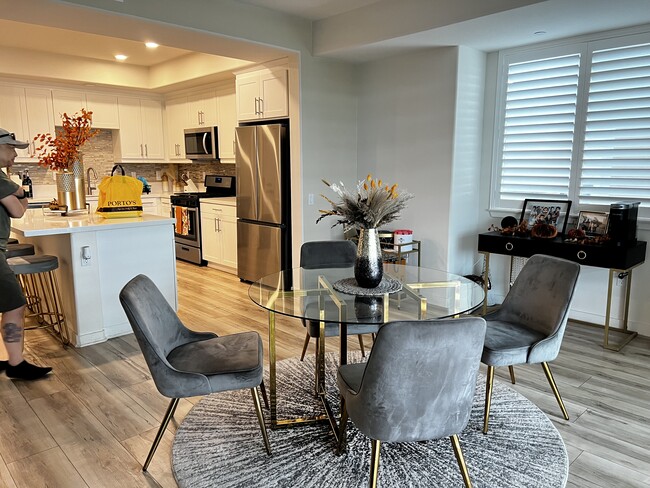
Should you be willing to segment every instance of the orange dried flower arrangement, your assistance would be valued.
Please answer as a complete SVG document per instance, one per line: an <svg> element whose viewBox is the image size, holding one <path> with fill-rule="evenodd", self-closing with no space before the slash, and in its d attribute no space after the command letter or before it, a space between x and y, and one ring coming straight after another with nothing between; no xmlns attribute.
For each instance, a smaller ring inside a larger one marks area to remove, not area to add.
<svg viewBox="0 0 650 488"><path fill-rule="evenodd" d="M56 137L49 134L37 134L33 140L41 144L34 149L39 159L38 165L43 167L48 168L54 171L62 171L68 169L71 164L79 158L80 147L89 139L97 134L99 130L92 130L92 111L88 111L82 108L81 111L70 116L65 113L62 114L62 127L57 132Z"/></svg>

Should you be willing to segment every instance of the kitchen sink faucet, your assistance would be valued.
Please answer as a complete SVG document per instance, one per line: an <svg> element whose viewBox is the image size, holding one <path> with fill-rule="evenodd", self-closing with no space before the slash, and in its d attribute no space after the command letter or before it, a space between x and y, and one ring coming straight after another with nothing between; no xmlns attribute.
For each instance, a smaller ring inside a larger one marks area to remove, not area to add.
<svg viewBox="0 0 650 488"><path fill-rule="evenodd" d="M90 166L87 170L87 175L86 175L88 182L87 191L87 195L92 195L93 190L96 190L96 186L92 186L92 181L96 181L97 179L97 175L95 170L91 167ZM92 180L91 179L91 171L93 176Z"/></svg>

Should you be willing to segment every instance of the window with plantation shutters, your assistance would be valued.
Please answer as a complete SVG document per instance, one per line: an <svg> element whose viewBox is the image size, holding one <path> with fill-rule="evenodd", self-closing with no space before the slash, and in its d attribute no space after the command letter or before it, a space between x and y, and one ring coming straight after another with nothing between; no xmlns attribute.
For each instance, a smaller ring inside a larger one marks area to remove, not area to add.
<svg viewBox="0 0 650 488"><path fill-rule="evenodd" d="M597 204L608 205L614 200L641 201L643 206L650 204L650 42L646 44L594 51L592 55L591 68L579 191L579 202L583 204Z"/></svg>
<svg viewBox="0 0 650 488"><path fill-rule="evenodd" d="M499 90L497 98L491 209L520 209L524 198L573 200L573 210L607 210L611 203L621 201L641 201L641 216L650 216L650 33L566 45L551 48L500 54Z"/></svg>

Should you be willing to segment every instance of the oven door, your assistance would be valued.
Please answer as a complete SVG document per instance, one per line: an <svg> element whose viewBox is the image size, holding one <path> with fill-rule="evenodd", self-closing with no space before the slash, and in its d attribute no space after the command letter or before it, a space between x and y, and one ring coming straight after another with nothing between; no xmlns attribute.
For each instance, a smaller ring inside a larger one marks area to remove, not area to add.
<svg viewBox="0 0 650 488"><path fill-rule="evenodd" d="M199 248L201 243L199 207L188 207L175 205L171 204L171 217L175 219L175 242Z"/></svg>

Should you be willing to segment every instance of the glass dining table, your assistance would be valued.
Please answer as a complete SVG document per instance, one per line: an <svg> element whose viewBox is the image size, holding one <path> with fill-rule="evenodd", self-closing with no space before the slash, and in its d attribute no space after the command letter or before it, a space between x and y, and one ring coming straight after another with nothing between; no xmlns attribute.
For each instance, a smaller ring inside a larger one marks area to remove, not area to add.
<svg viewBox="0 0 650 488"><path fill-rule="evenodd" d="M320 268L296 268L284 270L261 278L250 286L249 295L253 302L269 311L269 387L271 428L275 428L319 421L329 421L336 437L338 432L336 421L326 398L325 375L325 324L329 322L340 324L340 364L347 363L347 325L352 324L380 324L401 320L429 320L452 317L471 312L481 306L485 298L483 287L464 277L436 269L396 264L384 264L384 279L390 281L392 290L383 291L372 289L351 289L349 285L354 275L354 267ZM316 391L323 404L326 414L309 418L277 419L276 334L276 314L318 322L320 335L318 343L319 368L316 373Z"/></svg>

